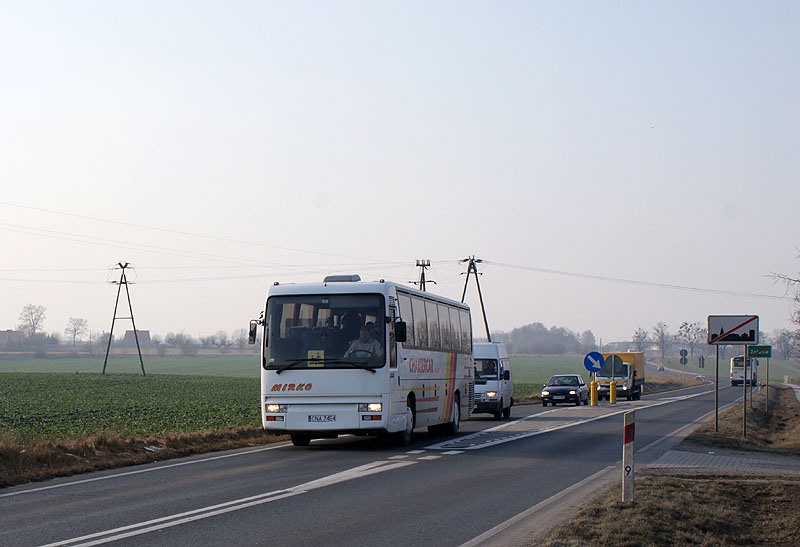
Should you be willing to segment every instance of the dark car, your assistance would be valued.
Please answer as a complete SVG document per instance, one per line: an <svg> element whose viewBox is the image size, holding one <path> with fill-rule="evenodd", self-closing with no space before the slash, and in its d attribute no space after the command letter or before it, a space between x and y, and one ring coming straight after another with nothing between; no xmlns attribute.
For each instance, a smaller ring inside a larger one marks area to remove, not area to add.
<svg viewBox="0 0 800 547"><path fill-rule="evenodd" d="M550 403L554 406L558 403L571 403L577 406L581 404L588 405L589 401L589 391L588 387L580 375L576 374L567 374L563 375L553 375L543 387L541 395L542 403L545 407Z"/></svg>

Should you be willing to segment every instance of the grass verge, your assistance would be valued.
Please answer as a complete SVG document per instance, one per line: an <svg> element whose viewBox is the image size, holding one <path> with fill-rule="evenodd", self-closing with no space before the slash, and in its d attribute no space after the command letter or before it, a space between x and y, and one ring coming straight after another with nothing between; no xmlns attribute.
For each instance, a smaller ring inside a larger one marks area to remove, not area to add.
<svg viewBox="0 0 800 547"><path fill-rule="evenodd" d="M619 483L608 489L589 508L578 513L538 544L554 547L568 547L580 545L618 546L661 545L798 545L797 538L800 533L800 513L796 509L800 501L800 478L766 476L760 477L751 472L740 477L699 475L678 472L670 476L642 474L636 479L633 503L621 504ZM707 447L762 451L791 455L800 455L800 406L791 388L776 386L770 389L770 412L765 412L764 392L753 397L753 411L748 408L748 436L746 440L741 439L741 405L735 406L719 415L719 431L715 433L713 420L700 427L683 442Z"/></svg>
<svg viewBox="0 0 800 547"><path fill-rule="evenodd" d="M113 433L99 433L76 440L36 440L21 442L9 435L0 435L0 488L34 481L98 470L159 461L194 454L260 445L288 439L288 436L277 436L267 433L260 427L249 426L189 433L169 434L140 438L123 436Z"/></svg>
<svg viewBox="0 0 800 547"><path fill-rule="evenodd" d="M636 480L633 503L624 504L619 501L619 487L615 487L593 503L591 508L581 512L541 544L551 547L566 547L590 545L624 547L690 545L718 546L737 545L797 545L797 532L800 528L800 512L795 510L800 502L800 480L783 480L751 478L747 480L726 478L645 476Z"/></svg>
<svg viewBox="0 0 800 547"><path fill-rule="evenodd" d="M708 447L750 451L763 451L787 455L800 456L800 404L791 388L780 386L770 386L770 404L769 413L765 409L765 396L766 390L762 389L760 393L754 394L752 401L752 410L748 399L747 418L747 437L742 439L742 401L720 414L719 419L719 430L715 433L713 420L702 425L686 438L684 442Z"/></svg>

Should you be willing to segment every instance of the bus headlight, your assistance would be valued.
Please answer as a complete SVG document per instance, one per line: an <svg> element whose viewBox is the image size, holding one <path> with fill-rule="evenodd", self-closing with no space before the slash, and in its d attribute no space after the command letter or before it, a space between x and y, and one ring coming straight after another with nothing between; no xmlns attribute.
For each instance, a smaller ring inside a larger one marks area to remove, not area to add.
<svg viewBox="0 0 800 547"><path fill-rule="evenodd" d="M265 413L287 413L287 405L283 404L284 405L274 404L265 404Z"/></svg>
<svg viewBox="0 0 800 547"><path fill-rule="evenodd" d="M358 406L358 412L382 412L382 403L360 403Z"/></svg>
<svg viewBox="0 0 800 547"><path fill-rule="evenodd" d="M486 392L487 399L488 398L493 399L491 398L496 398L497 393L493 391L490 391Z"/></svg>

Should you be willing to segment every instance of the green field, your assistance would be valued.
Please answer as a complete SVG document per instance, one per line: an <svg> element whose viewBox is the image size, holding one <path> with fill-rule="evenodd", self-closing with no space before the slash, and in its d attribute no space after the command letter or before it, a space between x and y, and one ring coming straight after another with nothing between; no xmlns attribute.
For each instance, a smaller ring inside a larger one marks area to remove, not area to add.
<svg viewBox="0 0 800 547"><path fill-rule="evenodd" d="M192 375L258 378L260 373L258 356L226 356L222 357L145 357L144 362L145 371L148 375L157 374ZM93 358L31 359L0 360L0 372L23 372L102 373L104 356ZM141 374L141 364L137 357L109 358L106 369L107 374Z"/></svg>
<svg viewBox="0 0 800 547"><path fill-rule="evenodd" d="M76 439L101 432L135 436L157 435L167 432L177 433L237 426L259 426L259 379L258 357L176 357L148 358L145 362L147 377L141 376L139 361L135 358L110 359L106 376L101 375L102 358L4 360L0 364L0 433L19 439L52 438ZM575 373L588 377L581 356L516 356L511 359L515 397L520 398L539 393L542 385L552 374ZM800 380L800 363L771 359L770 368L771 381L781 382L784 374ZM706 360L706 369L698 369L696 365L679 366L677 358L664 359L664 367L696 374L713 375L713 359ZM723 379L728 373L727 363L722 361L720 374ZM766 372L763 360L760 373L762 380Z"/></svg>
<svg viewBox="0 0 800 547"><path fill-rule="evenodd" d="M178 375L152 375L145 377L129 374L118 374L4 373L0 376L0 432L20 441L46 438L77 439L102 432L141 437L169 432L188 432L223 428L231 426L260 425L259 393L261 384L255 379Z"/></svg>

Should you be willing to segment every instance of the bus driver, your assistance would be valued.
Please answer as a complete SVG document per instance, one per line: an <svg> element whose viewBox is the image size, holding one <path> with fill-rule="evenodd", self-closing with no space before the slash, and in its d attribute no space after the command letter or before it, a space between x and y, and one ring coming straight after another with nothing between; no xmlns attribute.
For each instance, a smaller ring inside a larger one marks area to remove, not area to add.
<svg viewBox="0 0 800 547"><path fill-rule="evenodd" d="M359 338L351 342L349 347L343 357L358 357L367 358L378 357L382 355L382 346L378 341L371 337L373 329L364 324L359 331Z"/></svg>

